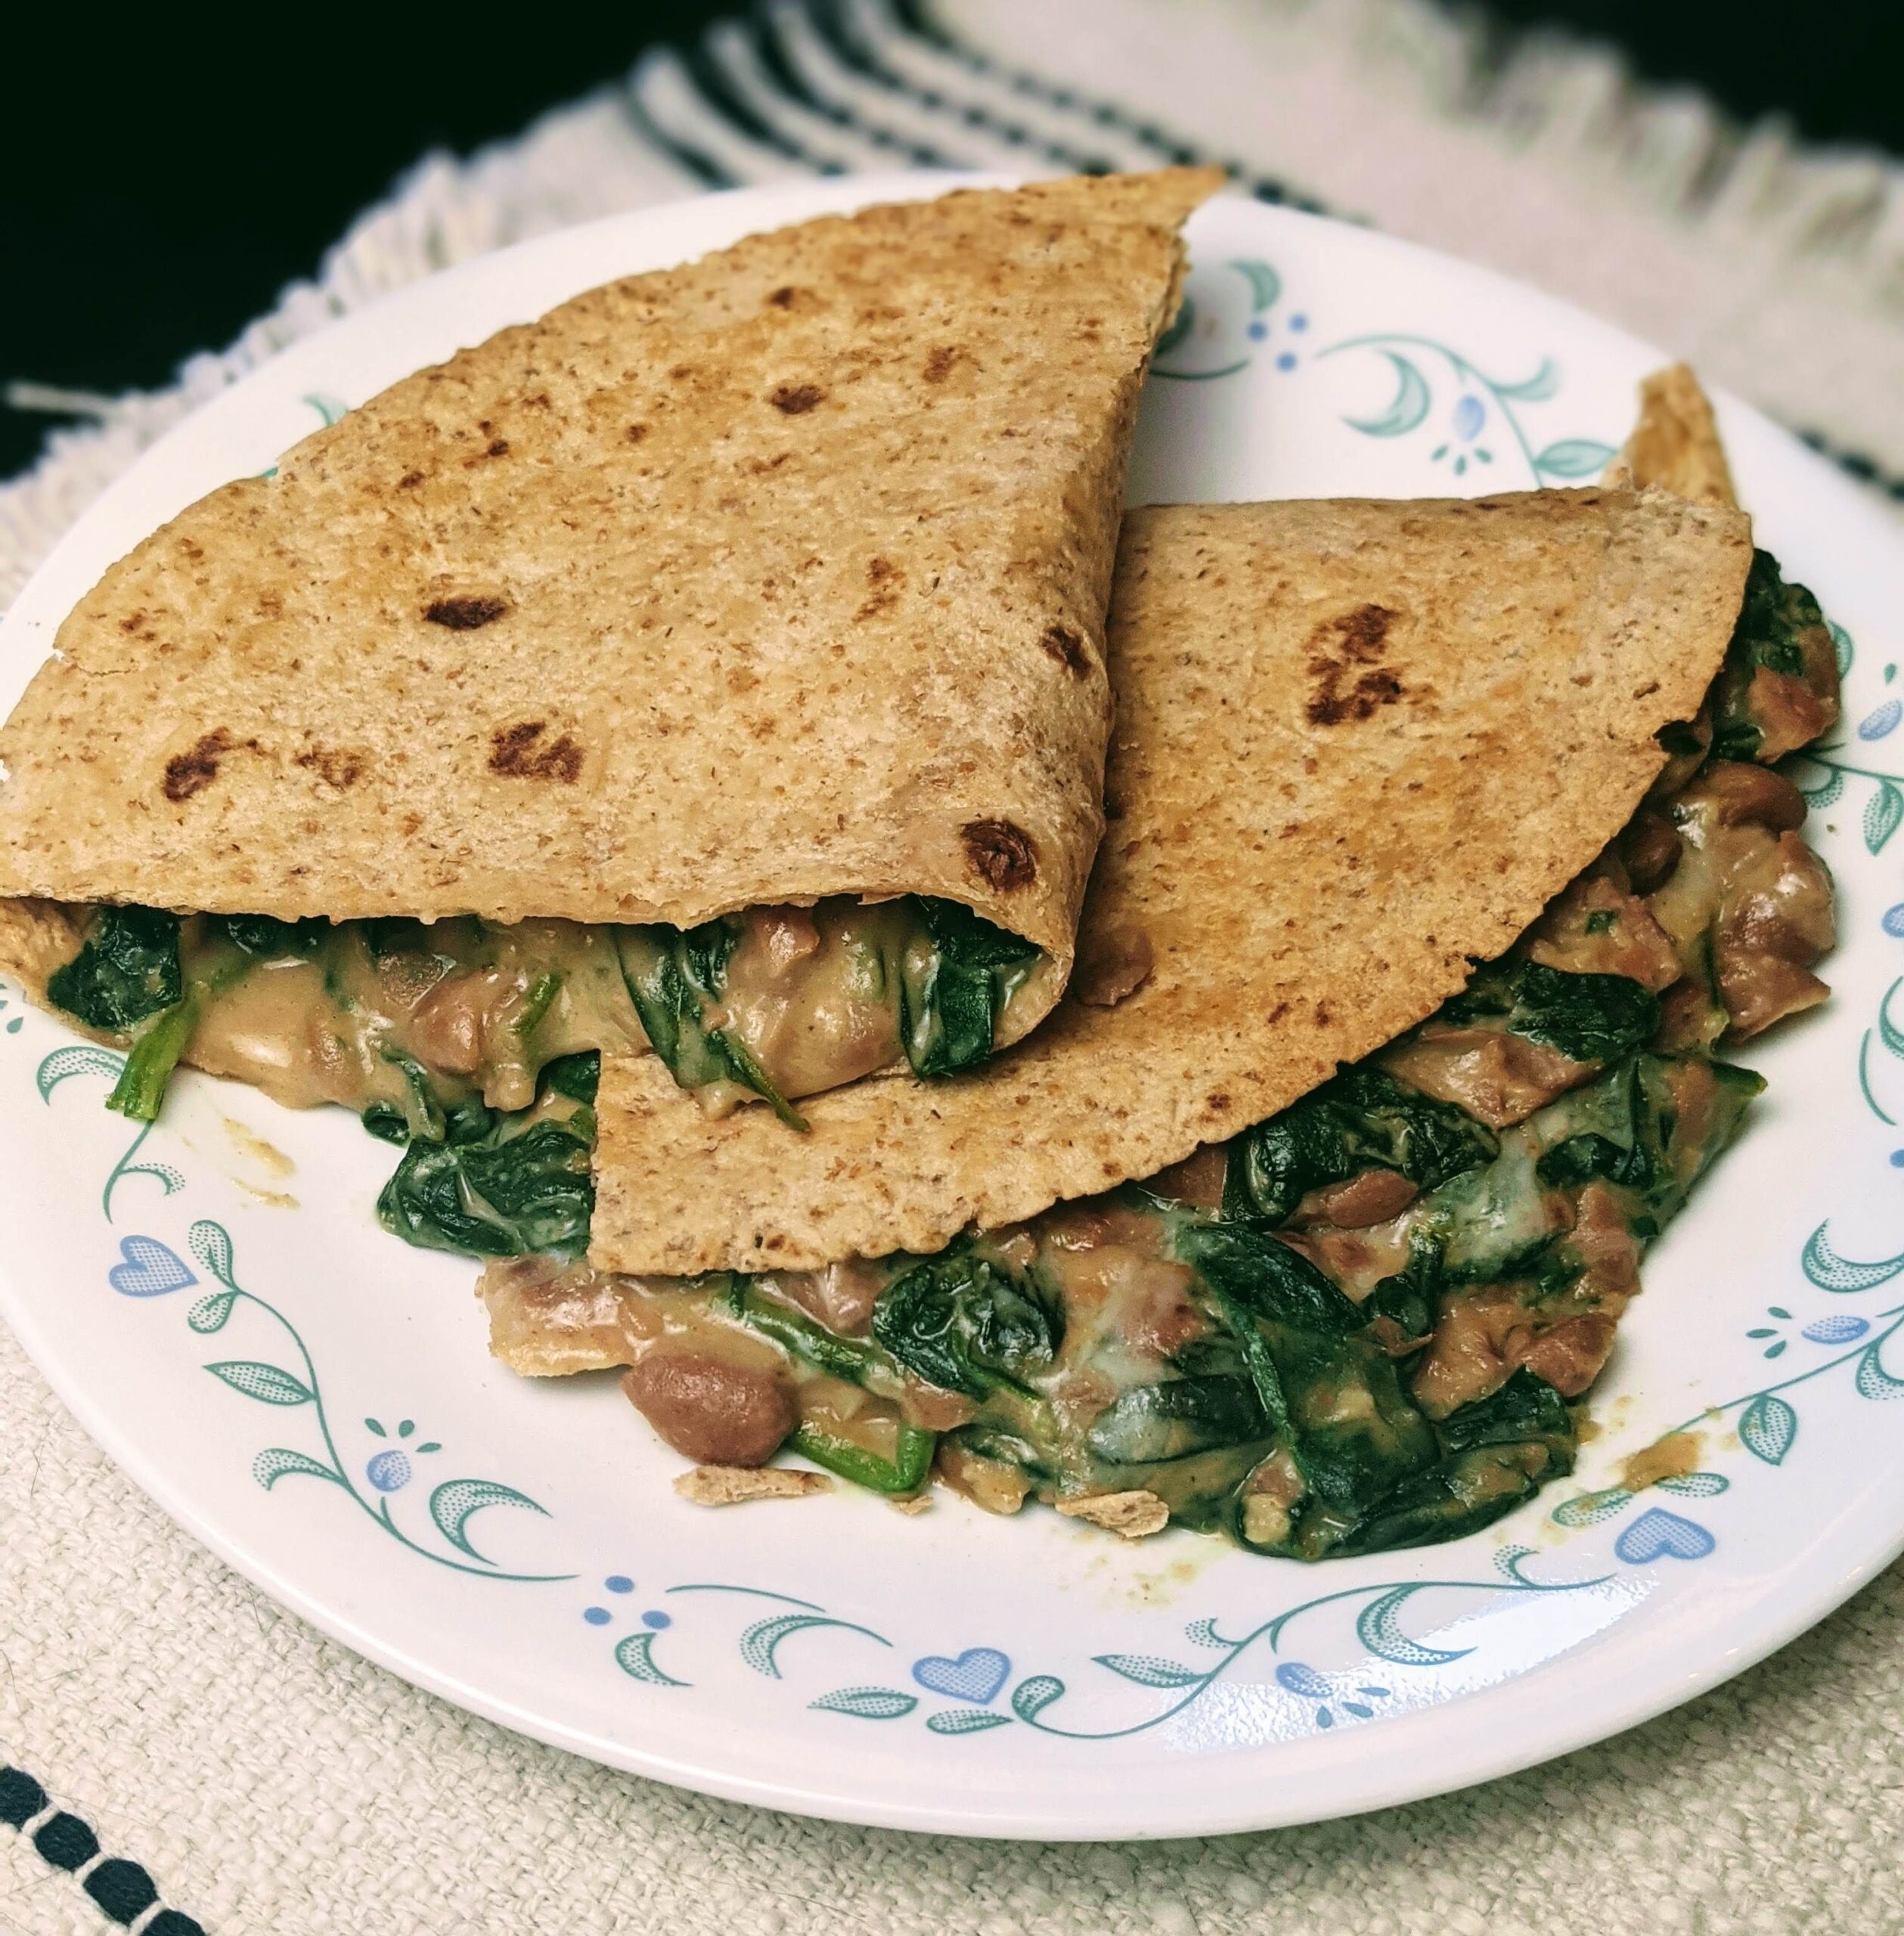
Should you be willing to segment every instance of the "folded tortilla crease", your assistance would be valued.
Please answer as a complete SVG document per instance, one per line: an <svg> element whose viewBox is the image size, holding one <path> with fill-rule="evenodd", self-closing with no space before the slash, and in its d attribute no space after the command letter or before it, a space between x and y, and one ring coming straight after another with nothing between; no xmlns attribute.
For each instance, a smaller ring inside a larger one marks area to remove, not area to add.
<svg viewBox="0 0 1904 1936"><path fill-rule="evenodd" d="M746 905L919 893L963 902L1070 966L1077 914L1101 829L1102 768L1111 715L1103 632L1129 433L1149 355L1179 299L1182 220L1220 183L1217 171L1182 170L957 193L759 234L693 265L609 284L398 383L290 451L275 473L215 490L118 562L75 609L0 738L0 896L299 917L546 917L689 925ZM8 913L10 955L45 952L61 917L29 902Z"/></svg>
<svg viewBox="0 0 1904 1936"><path fill-rule="evenodd" d="M1724 654L1752 556L1748 521L1736 510L1657 492L1596 488L1453 501L1318 501L1147 508L1126 517L1111 612L1111 672L1118 709L1108 774L1110 822L1084 915L1074 989L1035 1036L978 1072L941 1084L873 1080L816 1100L802 1139L749 1112L709 1122L650 1061L615 1059L603 1071L591 1262L640 1274L817 1266L851 1256L937 1251L966 1227L993 1227L1161 1169L1269 1115L1426 1016L1465 983L1473 961L1499 954L1624 824L1665 759L1654 734L1695 712ZM1140 985L1108 1007L1077 999L1114 996L1149 964Z"/></svg>

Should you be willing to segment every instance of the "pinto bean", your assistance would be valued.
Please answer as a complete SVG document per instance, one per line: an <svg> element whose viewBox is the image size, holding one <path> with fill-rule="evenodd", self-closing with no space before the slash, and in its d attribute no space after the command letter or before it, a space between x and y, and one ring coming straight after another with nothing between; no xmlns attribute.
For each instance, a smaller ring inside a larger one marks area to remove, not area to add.
<svg viewBox="0 0 1904 1936"><path fill-rule="evenodd" d="M1391 1072L1437 1100L1454 1103L1491 1128L1501 1128L1520 1122L1592 1073L1592 1065L1575 1062L1558 1050L1502 1030L1431 1024L1400 1045L1384 1053L1381 1061Z"/></svg>
<svg viewBox="0 0 1904 1936"><path fill-rule="evenodd" d="M1713 761L1689 792L1708 797L1715 802L1719 824L1729 827L1749 824L1761 826L1775 833L1795 830L1803 824L1808 810L1802 793L1789 780L1768 767L1743 762Z"/></svg>
<svg viewBox="0 0 1904 1936"><path fill-rule="evenodd" d="M1571 1319L1533 1336L1512 1354L1523 1366L1568 1398L1577 1397L1594 1382L1611 1353L1617 1329L1614 1317L1596 1311Z"/></svg>
<svg viewBox="0 0 1904 1936"><path fill-rule="evenodd" d="M1398 1171L1375 1167L1316 1193L1314 1206L1319 1220L1343 1229L1360 1229L1386 1222L1397 1216L1412 1202L1418 1193L1416 1187Z"/></svg>
<svg viewBox="0 0 1904 1936"><path fill-rule="evenodd" d="M1636 892L1648 895L1669 880L1678 867L1683 852L1682 839L1665 815L1651 806L1642 806L1620 839L1620 852Z"/></svg>
<svg viewBox="0 0 1904 1936"><path fill-rule="evenodd" d="M483 1066L485 1019L495 991L485 976L465 974L442 981L418 1002L411 1015L407 1032L411 1050L425 1066L452 1075L467 1075L476 1073Z"/></svg>
<svg viewBox="0 0 1904 1936"><path fill-rule="evenodd" d="M662 1345L648 1351L622 1379L622 1389L664 1441L681 1455L702 1465L758 1466L772 1457L797 1423L797 1402L790 1385L772 1372L736 1364L705 1352Z"/></svg>

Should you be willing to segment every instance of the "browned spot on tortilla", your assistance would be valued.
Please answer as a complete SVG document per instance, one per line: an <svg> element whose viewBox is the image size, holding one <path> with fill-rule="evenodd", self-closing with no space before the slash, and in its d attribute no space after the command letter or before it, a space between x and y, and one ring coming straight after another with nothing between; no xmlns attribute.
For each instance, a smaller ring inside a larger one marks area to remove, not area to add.
<svg viewBox="0 0 1904 1936"><path fill-rule="evenodd" d="M960 832L969 862L989 886L999 891L1012 891L1030 885L1037 875L1035 849L1031 836L1008 820L981 819L964 824Z"/></svg>
<svg viewBox="0 0 1904 1936"><path fill-rule="evenodd" d="M1038 641L1042 650L1074 675L1081 676L1089 669L1090 659L1084 640L1076 631L1062 623L1055 622L1047 627Z"/></svg>
<svg viewBox="0 0 1904 1936"><path fill-rule="evenodd" d="M823 399L825 392L817 386L809 383L780 386L772 392L770 399L774 406L783 413L790 415L804 414L815 408Z"/></svg>
<svg viewBox="0 0 1904 1936"><path fill-rule="evenodd" d="M1332 1019L1330 1010L1326 1003L1318 1001L1314 1007L1314 1024L1319 1028L1329 1026Z"/></svg>
<svg viewBox="0 0 1904 1936"><path fill-rule="evenodd" d="M639 442L647 435L648 427L645 423L638 423L628 425L625 433L626 439L631 443Z"/></svg>
<svg viewBox="0 0 1904 1936"><path fill-rule="evenodd" d="M489 769L505 777L573 783L579 777L583 756L581 748L566 732L543 744L547 728L544 721L534 721L498 729L492 735Z"/></svg>
<svg viewBox="0 0 1904 1936"><path fill-rule="evenodd" d="M507 453L510 447L507 439L497 436L488 445L485 455L492 458L499 457Z"/></svg>
<svg viewBox="0 0 1904 1936"><path fill-rule="evenodd" d="M205 790L218 776L220 758L233 749L235 743L227 730L222 728L203 735L189 750L175 755L166 763L162 790L168 800L181 803ZM255 748L256 741L247 743Z"/></svg>
<svg viewBox="0 0 1904 1936"><path fill-rule="evenodd" d="M312 747L296 755L294 763L301 768L315 772L326 783L340 791L348 789L361 776L365 765L362 755L347 749Z"/></svg>
<svg viewBox="0 0 1904 1936"><path fill-rule="evenodd" d="M901 567L886 557L876 555L869 560L866 573L870 593L854 616L863 621L897 603L899 588L904 582L904 573Z"/></svg>
<svg viewBox="0 0 1904 1936"><path fill-rule="evenodd" d="M1307 669L1315 686L1306 709L1308 719L1316 724L1335 724L1348 719L1366 720L1381 706L1394 703L1403 693L1402 681L1393 671L1377 663L1385 656L1389 628L1397 613L1380 604L1368 603L1318 626L1313 637Z"/></svg>
<svg viewBox="0 0 1904 1936"><path fill-rule="evenodd" d="M398 479L397 489L407 490L413 489L423 481L423 473L418 470L412 470L407 472Z"/></svg>
<svg viewBox="0 0 1904 1936"><path fill-rule="evenodd" d="M945 378L964 352L957 346L941 346L934 348L928 355L923 372L925 380L929 383L939 383Z"/></svg>
<svg viewBox="0 0 1904 1936"><path fill-rule="evenodd" d="M797 292L794 286L786 285L777 289L771 293L767 299L774 306L784 309L791 308L796 299Z"/></svg>
<svg viewBox="0 0 1904 1936"><path fill-rule="evenodd" d="M455 631L477 630L503 616L510 609L506 599L494 594L463 594L436 600L425 608L423 615L426 621Z"/></svg>

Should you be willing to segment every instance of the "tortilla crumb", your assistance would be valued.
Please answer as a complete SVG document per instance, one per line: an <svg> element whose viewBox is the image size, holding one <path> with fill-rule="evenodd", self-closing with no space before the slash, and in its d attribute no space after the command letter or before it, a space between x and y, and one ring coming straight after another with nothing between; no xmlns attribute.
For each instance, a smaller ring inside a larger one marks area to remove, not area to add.
<svg viewBox="0 0 1904 1936"><path fill-rule="evenodd" d="M675 1478L673 1488L681 1497L699 1506L721 1506L760 1499L792 1498L832 1491L834 1482L823 1473L796 1469L699 1466Z"/></svg>
<svg viewBox="0 0 1904 1936"><path fill-rule="evenodd" d="M1081 1519L1130 1540L1143 1538L1161 1531L1168 1522L1169 1510L1164 1500L1146 1490L1133 1491L1058 1501L1056 1509L1061 1516Z"/></svg>
<svg viewBox="0 0 1904 1936"><path fill-rule="evenodd" d="M905 1497L889 1497L886 1502L892 1509L907 1516L915 1516L931 1509L932 1502L929 1494L922 1493Z"/></svg>

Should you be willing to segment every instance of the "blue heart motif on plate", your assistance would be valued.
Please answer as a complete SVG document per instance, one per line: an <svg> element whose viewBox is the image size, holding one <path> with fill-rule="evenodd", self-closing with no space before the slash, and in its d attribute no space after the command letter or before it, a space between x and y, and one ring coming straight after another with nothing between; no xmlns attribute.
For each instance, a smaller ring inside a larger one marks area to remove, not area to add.
<svg viewBox="0 0 1904 1936"><path fill-rule="evenodd" d="M184 1289L198 1282L197 1277L175 1252L161 1241L147 1236L133 1234L121 1239L122 1261L108 1270L109 1283L119 1294L135 1298L153 1297Z"/></svg>
<svg viewBox="0 0 1904 1936"><path fill-rule="evenodd" d="M1004 1653L991 1647L969 1648L955 1658L929 1655L915 1661L911 1671L916 1681L930 1692L981 1705L990 1702L1001 1689L1010 1671L1010 1661Z"/></svg>
<svg viewBox="0 0 1904 1936"><path fill-rule="evenodd" d="M1661 1508L1648 1509L1624 1529L1617 1540L1615 1550L1619 1558L1629 1564L1642 1565L1667 1556L1687 1562L1699 1559L1713 1553L1716 1543L1713 1535L1698 1523Z"/></svg>

